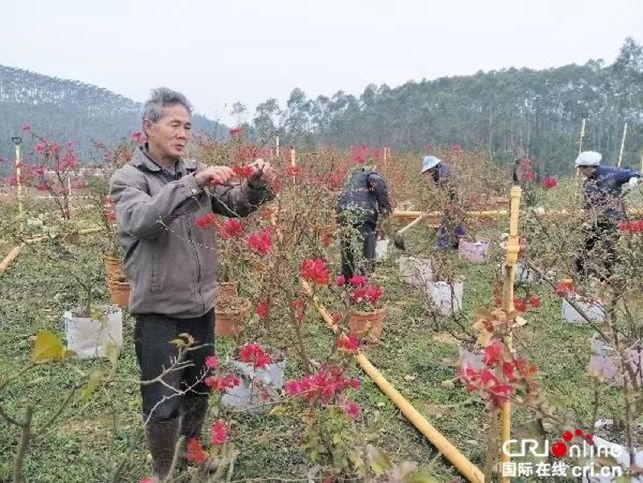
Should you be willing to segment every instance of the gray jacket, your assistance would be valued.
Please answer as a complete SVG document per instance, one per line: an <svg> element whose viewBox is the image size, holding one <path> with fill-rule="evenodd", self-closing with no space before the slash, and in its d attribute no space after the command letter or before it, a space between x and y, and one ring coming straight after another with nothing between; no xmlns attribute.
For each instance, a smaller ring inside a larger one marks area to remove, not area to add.
<svg viewBox="0 0 643 483"><path fill-rule="evenodd" d="M145 148L137 148L131 161L111 176L110 195L115 204L120 242L125 251L125 269L131 288L129 309L132 314L156 313L179 318L199 317L212 308L218 293L216 281L217 259L215 248L216 238L214 229L202 229L194 225L195 218L214 212L229 217L245 217L256 209L260 204L273 198L271 190L264 188L253 188L245 181L232 187L218 186L212 189L213 197L198 187L194 175L206 167L194 160L177 163L175 175L153 161Z"/></svg>

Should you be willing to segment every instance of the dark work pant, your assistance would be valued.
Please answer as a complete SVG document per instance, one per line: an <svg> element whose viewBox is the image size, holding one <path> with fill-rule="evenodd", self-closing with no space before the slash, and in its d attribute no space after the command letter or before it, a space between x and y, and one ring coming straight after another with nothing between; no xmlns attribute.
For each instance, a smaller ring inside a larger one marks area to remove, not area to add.
<svg viewBox="0 0 643 483"><path fill-rule="evenodd" d="M613 275L614 269L617 259L616 244L618 240L618 229L616 223L609 221L598 221L585 230L585 240L583 250L579 255L576 261L576 268L579 274L585 277L589 275L593 275L602 281Z"/></svg>
<svg viewBox="0 0 643 483"><path fill-rule="evenodd" d="M340 245L342 260L341 272L348 281L352 276L357 274L362 275L370 274L374 268L376 256L376 225L373 223L365 223L357 226L343 226L340 241Z"/></svg>
<svg viewBox="0 0 643 483"><path fill-rule="evenodd" d="M204 381L206 369L205 358L214 354L214 311L212 308L208 313L198 318L179 319L157 314L148 314L136 315L135 336L135 347L137 359L141 370L141 381L153 380L172 365L178 355L178 347L170 341L179 338L179 334L188 333L195 339L194 347L203 346L198 349L188 351L185 356L183 367L168 373L162 379L170 388L159 382L141 385L143 413L146 418L151 415L155 419L164 419L177 417L183 412L182 401L187 397L207 398L210 391ZM178 391L187 391L184 396L179 396Z"/></svg>

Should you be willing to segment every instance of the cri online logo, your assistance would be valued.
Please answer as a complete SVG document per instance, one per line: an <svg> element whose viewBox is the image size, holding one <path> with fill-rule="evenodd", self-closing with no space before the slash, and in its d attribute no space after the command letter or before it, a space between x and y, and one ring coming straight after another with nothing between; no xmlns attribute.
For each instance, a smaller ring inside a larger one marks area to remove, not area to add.
<svg viewBox="0 0 643 483"><path fill-rule="evenodd" d="M558 458L562 458L567 455L573 458L584 457L600 456L603 452L606 456L610 455L616 458L620 455L621 448L617 446L611 447L600 447L595 452L594 442L590 434L584 434L582 430L576 429L574 433L567 431L563 433L562 437L563 441L557 441L550 447L549 441L545 440L543 446L537 439L523 439L519 441L515 439L511 439L504 442L502 447L503 453L511 457L523 457L529 454L538 457L547 457L549 453ZM584 444L574 444L572 442L575 437L581 439ZM512 445L519 446L518 448L512 449Z"/></svg>

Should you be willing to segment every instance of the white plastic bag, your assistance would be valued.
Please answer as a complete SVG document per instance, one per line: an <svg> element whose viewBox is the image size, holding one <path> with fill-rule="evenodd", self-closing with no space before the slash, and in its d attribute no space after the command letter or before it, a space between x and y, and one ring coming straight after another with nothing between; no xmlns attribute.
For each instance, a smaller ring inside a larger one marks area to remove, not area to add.
<svg viewBox="0 0 643 483"><path fill-rule="evenodd" d="M75 311L66 311L63 315L67 345L67 349L75 352L79 358L88 358L105 357L106 353L105 349L107 345L114 345L120 348L123 344L122 323L122 310L117 306L100 306L96 308L103 310L103 317L99 321L86 317L79 317L74 315Z"/></svg>

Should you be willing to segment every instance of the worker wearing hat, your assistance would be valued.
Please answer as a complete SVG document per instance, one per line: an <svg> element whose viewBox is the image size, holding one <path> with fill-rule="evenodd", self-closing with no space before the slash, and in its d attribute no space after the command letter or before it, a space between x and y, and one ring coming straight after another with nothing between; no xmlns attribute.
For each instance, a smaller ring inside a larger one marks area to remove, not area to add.
<svg viewBox="0 0 643 483"><path fill-rule="evenodd" d="M600 153L592 151L586 151L580 153L575 162L575 166L579 169L584 178L582 184L582 192L584 204L585 220L583 227L585 234L585 241L584 248L576 262L576 266L579 273L585 276L591 274L603 281L613 274L613 267L616 260L616 242L618 238L618 223L625 218L625 204L622 190L625 184L632 188L640 182L641 174L632 170L600 165L602 157Z"/></svg>
<svg viewBox="0 0 643 483"><path fill-rule="evenodd" d="M438 250L457 249L459 245L459 239L466 236L466 231L462 225L457 221L457 210L454 209L457 198L454 182L454 173L451 167L435 156L425 156L422 162L421 173L424 178L431 183L433 183L442 189L444 194L444 211L442 223L439 232L439 237L436 247Z"/></svg>

